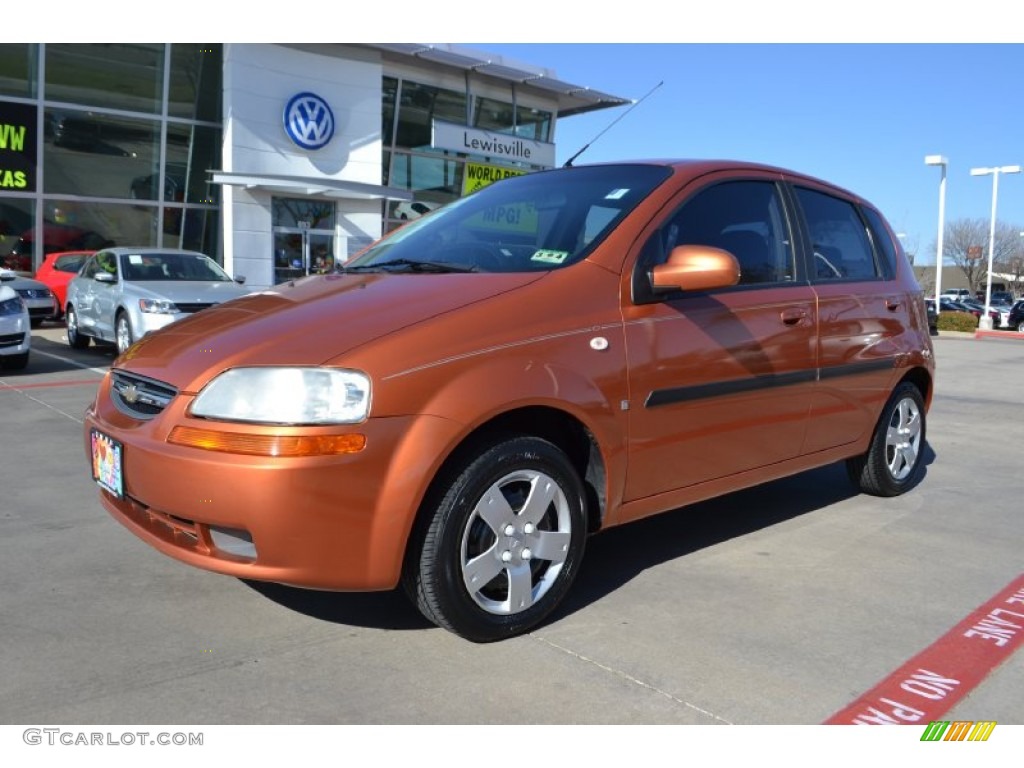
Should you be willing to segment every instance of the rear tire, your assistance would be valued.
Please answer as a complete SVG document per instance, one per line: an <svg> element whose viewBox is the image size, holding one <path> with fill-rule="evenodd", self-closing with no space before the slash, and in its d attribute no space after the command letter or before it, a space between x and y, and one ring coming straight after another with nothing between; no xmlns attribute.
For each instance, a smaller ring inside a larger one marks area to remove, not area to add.
<svg viewBox="0 0 1024 768"><path fill-rule="evenodd" d="M886 497L900 495L916 483L923 469L922 453L926 442L926 421L923 397L917 387L908 382L903 382L895 390L888 401L877 424L867 453L847 460L846 466L851 481L865 493Z"/></svg>
<svg viewBox="0 0 1024 768"><path fill-rule="evenodd" d="M457 469L428 501L423 529L411 541L403 581L409 595L428 620L473 642L492 642L527 632L544 620L564 597L578 572L584 551L586 534L583 485L573 465L558 447L537 437L517 437L498 443Z"/></svg>
<svg viewBox="0 0 1024 768"><path fill-rule="evenodd" d="M77 314L73 306L68 306L66 310L66 321L67 339L70 347L77 349L84 349L88 347L90 342L90 337L81 334L78 325Z"/></svg>

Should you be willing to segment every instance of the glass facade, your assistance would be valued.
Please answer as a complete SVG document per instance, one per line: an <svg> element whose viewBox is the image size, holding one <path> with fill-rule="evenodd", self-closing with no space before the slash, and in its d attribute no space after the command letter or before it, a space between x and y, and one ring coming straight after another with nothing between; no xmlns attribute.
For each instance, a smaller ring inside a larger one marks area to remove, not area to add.
<svg viewBox="0 0 1024 768"><path fill-rule="evenodd" d="M210 183L210 171L223 167L223 45L198 43L148 44L115 43L27 44L0 44L0 264L32 274L48 252L123 245L189 248L202 251L223 263L221 187ZM387 201L381 206L385 232L499 178L544 167L433 147L435 122L550 144L555 112L520 103L514 85L467 79L464 88L443 87L392 74L385 63L382 84L381 144L382 184L414 191L413 201ZM348 257L366 244L358 235L344 232L335 202L312 199L312 207L329 209L331 218L314 223L305 207L295 222L288 218L296 200L273 201L274 280L291 279L294 269L311 272Z"/></svg>
<svg viewBox="0 0 1024 768"><path fill-rule="evenodd" d="M221 260L219 187L210 184L208 171L221 167L222 46L218 44L88 44L0 44L0 168L19 169L6 180L0 171L0 263L30 273L48 252L122 245L191 248Z"/></svg>
<svg viewBox="0 0 1024 768"><path fill-rule="evenodd" d="M506 100L446 89L386 75L383 81L382 135L384 144L382 180L385 185L413 190L416 198L411 202L389 201L385 213L385 232L463 195L470 186L468 177L479 171L483 158L431 146L434 120L502 133L542 142L550 142L554 116L552 112L517 104L511 86ZM535 170L541 166L487 160L486 168L501 165L503 173L514 174ZM489 177L498 178L492 170Z"/></svg>

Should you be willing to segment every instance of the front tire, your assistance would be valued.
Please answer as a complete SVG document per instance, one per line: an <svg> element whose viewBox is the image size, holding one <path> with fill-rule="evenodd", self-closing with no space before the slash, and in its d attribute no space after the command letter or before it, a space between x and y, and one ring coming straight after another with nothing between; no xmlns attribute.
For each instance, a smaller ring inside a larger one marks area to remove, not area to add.
<svg viewBox="0 0 1024 768"><path fill-rule="evenodd" d="M492 642L534 629L559 604L577 575L585 548L586 528L583 485L573 465L558 447L540 438L516 437L497 444L456 470L428 502L426 529L414 540L404 576L406 588L422 613L435 624L474 642Z"/></svg>
<svg viewBox="0 0 1024 768"><path fill-rule="evenodd" d="M84 349L88 347L90 342L90 338L82 334L79 329L77 314L73 306L68 306L66 310L66 321L67 339L70 347L74 349Z"/></svg>
<svg viewBox="0 0 1024 768"><path fill-rule="evenodd" d="M122 312L117 315L115 322L115 337L118 354L124 354L130 346L134 343L134 339L129 319L126 313Z"/></svg>
<svg viewBox="0 0 1024 768"><path fill-rule="evenodd" d="M886 497L900 495L916 483L923 468L922 455L926 437L926 421L923 397L917 387L908 382L903 382L895 390L886 404L875 430L867 453L847 460L847 470L851 480L865 493Z"/></svg>
<svg viewBox="0 0 1024 768"><path fill-rule="evenodd" d="M3 367L15 370L21 370L27 367L30 353L27 351L25 352L8 356L0 357L0 367Z"/></svg>

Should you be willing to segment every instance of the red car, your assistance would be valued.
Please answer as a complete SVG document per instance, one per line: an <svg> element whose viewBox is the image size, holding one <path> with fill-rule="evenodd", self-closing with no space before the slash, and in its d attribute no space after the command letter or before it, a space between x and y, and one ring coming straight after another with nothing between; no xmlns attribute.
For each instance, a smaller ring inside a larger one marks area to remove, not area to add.
<svg viewBox="0 0 1024 768"><path fill-rule="evenodd" d="M46 255L42 264L35 274L35 278L46 285L55 295L59 308L59 316L63 315L68 284L84 263L95 251L67 251L51 253Z"/></svg>

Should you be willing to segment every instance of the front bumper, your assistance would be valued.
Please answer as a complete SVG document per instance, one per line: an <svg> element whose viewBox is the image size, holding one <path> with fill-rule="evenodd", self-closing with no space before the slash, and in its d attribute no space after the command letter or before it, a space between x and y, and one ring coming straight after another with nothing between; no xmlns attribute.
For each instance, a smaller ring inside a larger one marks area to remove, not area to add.
<svg viewBox="0 0 1024 768"><path fill-rule="evenodd" d="M397 585L409 531L428 481L440 460L441 443L454 437L454 426L442 419L414 416L372 419L362 424L335 428L335 432L365 434L367 446L359 453L299 458L237 455L167 443L167 438L175 424L270 435L274 428L212 422L186 416L189 397L178 395L157 418L141 422L121 412L111 404L109 375L100 387L95 404L86 413L84 435L86 450L91 462L91 430L96 429L122 443L123 498L101 488L99 498L107 511L136 535L165 554L192 565L236 577L330 590L362 591L390 589ZM276 428L276 433L324 433L325 428Z"/></svg>

